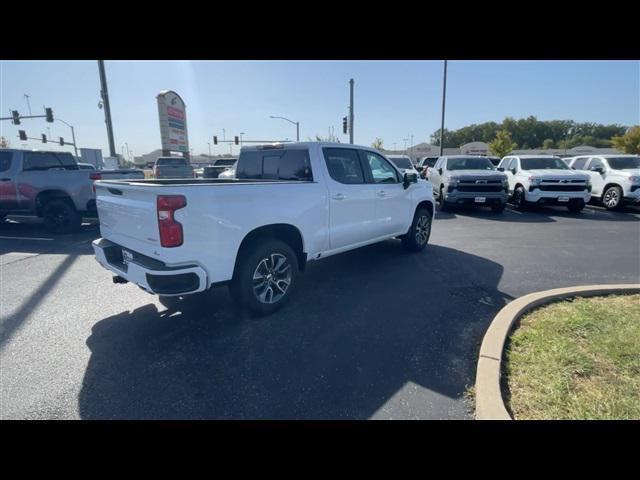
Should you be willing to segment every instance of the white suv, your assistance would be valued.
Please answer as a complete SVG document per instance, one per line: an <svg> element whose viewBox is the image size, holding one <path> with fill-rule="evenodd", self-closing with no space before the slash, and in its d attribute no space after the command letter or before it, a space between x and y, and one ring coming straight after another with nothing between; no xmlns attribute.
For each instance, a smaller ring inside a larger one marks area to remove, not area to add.
<svg viewBox="0 0 640 480"><path fill-rule="evenodd" d="M608 210L618 209L625 203L640 204L640 156L634 155L597 155L572 157L570 166L573 170L582 171L590 176L592 185L592 194L594 198L599 198Z"/></svg>
<svg viewBox="0 0 640 480"><path fill-rule="evenodd" d="M557 157L549 156L522 155L504 157L497 170L502 171L507 175L512 203L519 209L523 209L530 204L566 205L569 211L577 213L583 209L590 199L591 185L589 175L571 170L564 161Z"/></svg>

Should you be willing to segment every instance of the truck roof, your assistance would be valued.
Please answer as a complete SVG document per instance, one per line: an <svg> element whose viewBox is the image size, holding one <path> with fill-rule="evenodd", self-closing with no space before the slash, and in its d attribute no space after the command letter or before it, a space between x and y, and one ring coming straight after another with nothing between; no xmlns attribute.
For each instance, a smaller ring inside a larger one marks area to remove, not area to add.
<svg viewBox="0 0 640 480"><path fill-rule="evenodd" d="M241 151L252 151L270 149L286 149L306 147L310 147L316 145L323 147L348 148L356 148L369 150L375 152L379 152L372 147L368 146L344 143L320 141L310 141L308 142L299 142L277 143L267 143L258 145L244 146L241 147Z"/></svg>

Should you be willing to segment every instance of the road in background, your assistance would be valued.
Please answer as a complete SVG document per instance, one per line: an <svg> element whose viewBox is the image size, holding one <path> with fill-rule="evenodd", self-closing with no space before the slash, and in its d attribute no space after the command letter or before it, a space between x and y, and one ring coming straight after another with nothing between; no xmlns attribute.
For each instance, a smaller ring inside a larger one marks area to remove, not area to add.
<svg viewBox="0 0 640 480"><path fill-rule="evenodd" d="M485 210L462 210L438 214L430 243L422 255L406 254L394 240L310 263L291 302L279 313L258 320L244 319L235 310L226 289L218 289L182 306L179 311L168 311L152 296L130 284L117 286L93 258L90 240L100 235L97 225L85 225L79 234L51 237L32 224L0 223L0 417L4 419L40 418L127 419L150 418L295 419L395 419L472 418L463 393L474 381L477 356L482 337L493 316L511 299L534 291L588 283L627 283L640 281L640 210L615 213L591 206L575 217L559 207L521 213L507 209L502 215Z"/></svg>

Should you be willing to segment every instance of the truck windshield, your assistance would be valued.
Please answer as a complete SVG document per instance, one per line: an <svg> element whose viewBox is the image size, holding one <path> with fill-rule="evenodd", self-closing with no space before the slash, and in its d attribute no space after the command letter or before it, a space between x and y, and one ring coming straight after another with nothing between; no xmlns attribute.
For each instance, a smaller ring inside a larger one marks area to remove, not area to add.
<svg viewBox="0 0 640 480"><path fill-rule="evenodd" d="M569 169L565 162L558 158L540 157L538 158L521 158L521 167L523 170L546 169L562 169L567 170Z"/></svg>
<svg viewBox="0 0 640 480"><path fill-rule="evenodd" d="M494 170L494 166L487 158L479 157L467 157L463 158L452 158L448 159L447 164L447 170Z"/></svg>
<svg viewBox="0 0 640 480"><path fill-rule="evenodd" d="M389 157L388 159L397 167L401 169L410 169L413 167L410 159L406 157Z"/></svg>
<svg viewBox="0 0 640 480"><path fill-rule="evenodd" d="M607 160L611 168L615 170L632 169L640 168L640 157L619 157L615 158L608 158Z"/></svg>
<svg viewBox="0 0 640 480"><path fill-rule="evenodd" d="M177 157L175 158L159 158L157 161L157 165L161 166L174 165L183 166L187 164L187 163L186 159Z"/></svg>

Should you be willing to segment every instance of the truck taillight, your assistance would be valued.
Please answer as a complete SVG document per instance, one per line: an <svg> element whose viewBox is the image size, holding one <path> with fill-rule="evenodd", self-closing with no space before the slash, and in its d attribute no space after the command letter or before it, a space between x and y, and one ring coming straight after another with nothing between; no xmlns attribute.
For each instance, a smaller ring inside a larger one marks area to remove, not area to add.
<svg viewBox="0 0 640 480"><path fill-rule="evenodd" d="M186 207L187 202L185 197L181 195L161 195L157 197L157 211L160 239L162 247L176 247L182 245L183 241L183 235L182 224L176 221L174 215L176 210Z"/></svg>
<svg viewBox="0 0 640 480"><path fill-rule="evenodd" d="M91 173L89 176L89 178L95 182L97 180L101 180L102 178L102 177L101 173ZM92 188L93 188L93 192L96 193L96 190L95 183L93 183Z"/></svg>

